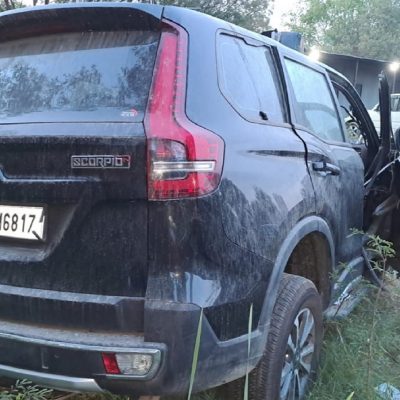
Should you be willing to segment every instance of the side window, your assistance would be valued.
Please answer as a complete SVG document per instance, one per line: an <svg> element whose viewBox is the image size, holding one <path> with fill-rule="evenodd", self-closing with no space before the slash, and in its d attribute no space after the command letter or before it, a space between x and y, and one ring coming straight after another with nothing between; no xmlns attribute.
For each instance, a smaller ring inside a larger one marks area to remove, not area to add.
<svg viewBox="0 0 400 400"><path fill-rule="evenodd" d="M219 83L223 94L228 101L238 113L248 120L256 122L261 122L265 120L280 123L284 121L284 116L280 86L270 50L267 46L253 46L249 45L242 39L223 34L219 38L219 45L218 49L219 61Z"/></svg>
<svg viewBox="0 0 400 400"><path fill-rule="evenodd" d="M397 112L400 111L400 98L397 96L392 96L391 101L391 111Z"/></svg>
<svg viewBox="0 0 400 400"><path fill-rule="evenodd" d="M349 95L345 92L341 88L334 84L336 94L339 104L340 108L339 109L342 120L346 129L345 131L346 141L354 145L365 144L365 140L364 125L362 122L362 118L358 109L356 105L352 101Z"/></svg>
<svg viewBox="0 0 400 400"><path fill-rule="evenodd" d="M326 77L321 73L299 63L285 59L285 63L293 89L296 103L295 113L296 121L313 132L322 139L337 141L344 141L341 124Z"/></svg>

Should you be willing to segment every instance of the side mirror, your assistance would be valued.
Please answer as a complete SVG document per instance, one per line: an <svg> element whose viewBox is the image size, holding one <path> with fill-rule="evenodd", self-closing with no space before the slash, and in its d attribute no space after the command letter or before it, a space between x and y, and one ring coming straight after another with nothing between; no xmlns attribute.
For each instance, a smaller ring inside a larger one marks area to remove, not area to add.
<svg viewBox="0 0 400 400"><path fill-rule="evenodd" d="M381 138L381 145L383 152L385 158L390 152L391 140L392 129L391 116L391 105L390 92L388 83L386 75L382 72L379 76L379 99L380 121L381 130L380 134Z"/></svg>

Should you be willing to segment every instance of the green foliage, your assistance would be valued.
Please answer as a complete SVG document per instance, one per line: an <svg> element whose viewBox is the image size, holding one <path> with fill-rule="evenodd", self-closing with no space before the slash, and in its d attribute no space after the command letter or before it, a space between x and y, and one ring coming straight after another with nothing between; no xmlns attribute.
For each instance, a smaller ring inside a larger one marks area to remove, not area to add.
<svg viewBox="0 0 400 400"><path fill-rule="evenodd" d="M399 291L395 289L396 294L379 296L375 295L365 299L355 312L347 319L339 322L332 322L327 325L325 338L321 373L314 389L309 397L309 400L330 400L347 399L354 392L352 400L376 400L375 387L379 384L386 382L400 388L399 366L400 362L400 318L398 314L399 301L398 297ZM378 307L374 314L375 303Z"/></svg>
<svg viewBox="0 0 400 400"><path fill-rule="evenodd" d="M267 30L274 0L156 0L155 3L180 6L191 8L228 21L251 30L260 31ZM149 2L145 0L141 2Z"/></svg>
<svg viewBox="0 0 400 400"><path fill-rule="evenodd" d="M9 0L0 0L0 12L10 10L15 8L14 5L13 1L10 2Z"/></svg>
<svg viewBox="0 0 400 400"><path fill-rule="evenodd" d="M368 235L367 251L373 256L372 264L374 268L380 275L384 282L385 290L375 287L370 291L371 295L367 297L354 313L344 321L336 321L328 324L324 342L324 357L320 377L308 400L321 400L351 399L376 400L375 387L382 383L389 383L400 388L400 377L398 373L400 361L400 318L398 312L400 301L400 282L396 272L390 269L389 261L395 254L392 243L373 235Z"/></svg>
<svg viewBox="0 0 400 400"><path fill-rule="evenodd" d="M273 8L273 4L274 0L152 0L124 0L130 2L153 3L167 5L172 5L190 8L200 11L213 16L230 22L245 28L261 32L269 28L269 21ZM24 4L21 0L0 0L0 11L9 10L27 5L26 0ZM33 2L29 5L40 5L52 3L66 3L70 0L30 0ZM102 0L105 1L123 1L121 0ZM88 1L99 1L97 0L85 0Z"/></svg>
<svg viewBox="0 0 400 400"><path fill-rule="evenodd" d="M295 12L291 13L290 17L289 28L302 33L308 46L317 46L326 51L390 60L400 57L400 42L398 38L398 22L400 18L400 0L302 0Z"/></svg>
<svg viewBox="0 0 400 400"><path fill-rule="evenodd" d="M54 390L42 388L38 386L27 380L18 380L14 386L9 390L0 392L0 400L48 400Z"/></svg>
<svg viewBox="0 0 400 400"><path fill-rule="evenodd" d="M115 395L109 392L103 392L105 393L97 394L93 393L77 394L73 394L71 393L61 397L62 398L56 397L53 398L48 400L132 400L132 397L128 396L119 395Z"/></svg>
<svg viewBox="0 0 400 400"><path fill-rule="evenodd" d="M373 253L373 258L372 262L375 268L386 271L388 264L389 259L395 257L395 251L393 248L393 243L383 239L378 236L369 235L367 245L368 250Z"/></svg>
<svg viewBox="0 0 400 400"><path fill-rule="evenodd" d="M24 5L22 2L22 0L0 0L0 12L1 12L14 9L24 7Z"/></svg>

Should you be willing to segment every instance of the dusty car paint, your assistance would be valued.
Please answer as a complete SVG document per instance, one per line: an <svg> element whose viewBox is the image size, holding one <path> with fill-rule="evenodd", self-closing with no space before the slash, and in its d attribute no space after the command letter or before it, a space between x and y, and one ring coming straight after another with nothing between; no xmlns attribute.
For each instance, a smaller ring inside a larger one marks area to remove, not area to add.
<svg viewBox="0 0 400 400"><path fill-rule="evenodd" d="M241 377L259 361L265 344L278 285L284 271L302 274L314 280L327 308L341 293L329 278L341 271L340 263L349 263L359 273L363 270L361 237L349 237L350 228L362 229L363 176L364 168L361 158L350 144L325 142L296 123L293 108L293 94L287 83L288 77L282 61L285 56L323 73L334 97L329 75L323 67L265 37L189 10L149 5L104 3L53 6L2 14L0 18L1 41L60 30L77 29L116 29L116 16L129 15L137 24L136 28L160 32L162 18L184 28L189 37L187 81L186 115L191 122L218 135L224 141L223 175L217 190L203 197L174 200L148 201L146 174L146 132L142 121L133 122L0 124L1 203L47 204L49 222L48 240L43 243L0 242L0 318L5 321L0 328L0 364L16 366L25 370L92 379L100 388L118 393L151 394L181 394L188 390L193 348L200 314L203 309L202 336L194 390L202 390ZM218 51L218 38L222 33L237 37L253 47L267 47L273 56L283 100L284 122L250 121L242 117L224 97L216 70ZM129 351L136 346L161 350L162 360L156 375L149 380L106 374L100 352ZM131 155L131 169L70 169L71 156L80 155ZM339 174L326 173L313 167L318 162L332 163L340 170ZM248 358L248 317L251 304L253 309L251 352ZM130 30L129 17L122 24Z"/></svg>

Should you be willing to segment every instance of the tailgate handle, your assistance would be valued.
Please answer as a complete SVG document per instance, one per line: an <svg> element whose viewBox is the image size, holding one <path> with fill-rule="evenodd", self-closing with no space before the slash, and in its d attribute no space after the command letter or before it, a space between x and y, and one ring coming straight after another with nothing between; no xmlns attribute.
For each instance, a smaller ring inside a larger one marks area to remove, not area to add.
<svg viewBox="0 0 400 400"><path fill-rule="evenodd" d="M324 172L328 174L335 175L340 175L341 171L341 169L337 166L331 163L329 163L325 161L319 161L317 162L313 162L312 165L313 170L319 172Z"/></svg>

